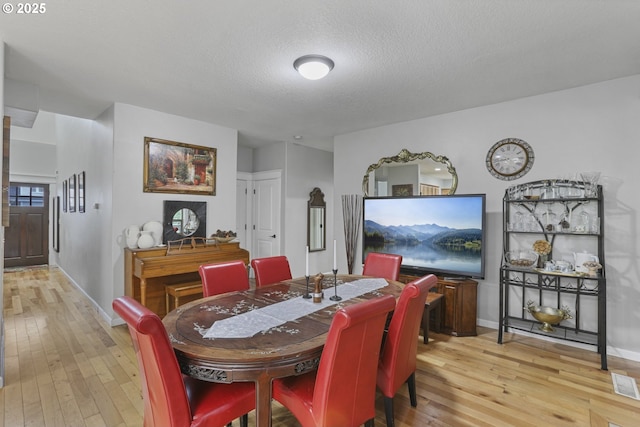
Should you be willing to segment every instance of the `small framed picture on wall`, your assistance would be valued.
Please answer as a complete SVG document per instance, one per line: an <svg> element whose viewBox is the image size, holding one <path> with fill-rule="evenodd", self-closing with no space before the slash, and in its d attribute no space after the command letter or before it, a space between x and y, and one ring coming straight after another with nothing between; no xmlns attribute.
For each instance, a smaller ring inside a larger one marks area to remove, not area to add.
<svg viewBox="0 0 640 427"><path fill-rule="evenodd" d="M64 180L62 184L63 184L63 194L62 201L63 207L62 211L66 213L68 210L68 181Z"/></svg>
<svg viewBox="0 0 640 427"><path fill-rule="evenodd" d="M53 248L55 252L59 252L60 248L59 228L60 226L60 196L55 196L52 198L53 206L53 215L52 213L53 221L52 234Z"/></svg>
<svg viewBox="0 0 640 427"><path fill-rule="evenodd" d="M69 186L68 190L69 198L69 212L76 212L76 176L74 173L69 179Z"/></svg>
<svg viewBox="0 0 640 427"><path fill-rule="evenodd" d="M85 212L85 171L84 171L78 174L78 211L82 213Z"/></svg>

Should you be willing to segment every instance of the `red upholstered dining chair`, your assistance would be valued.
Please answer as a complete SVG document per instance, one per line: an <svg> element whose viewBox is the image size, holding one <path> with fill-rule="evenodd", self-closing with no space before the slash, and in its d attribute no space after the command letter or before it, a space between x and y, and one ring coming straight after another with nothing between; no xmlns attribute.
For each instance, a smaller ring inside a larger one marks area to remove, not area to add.
<svg viewBox="0 0 640 427"><path fill-rule="evenodd" d="M199 273L202 281L203 289L203 296L206 297L234 291L242 291L250 288L247 269L243 260L236 260L207 264L199 265Z"/></svg>
<svg viewBox="0 0 640 427"><path fill-rule="evenodd" d="M259 258L251 260L251 265L255 272L256 287L259 287L279 282L283 280L291 279L292 277L288 260L285 256L274 256L272 257Z"/></svg>
<svg viewBox="0 0 640 427"><path fill-rule="evenodd" d="M405 286L399 298L391 319L386 336L378 369L377 380L377 385L384 397L385 411L387 427L394 427L393 398L398 389L406 382L408 387L411 406L417 407L415 376L417 353L417 347L419 330L428 291L437 284L437 277L433 275L428 275L413 281Z"/></svg>
<svg viewBox="0 0 640 427"><path fill-rule="evenodd" d="M367 254L364 265L362 274L365 276L370 276L398 281L402 260L402 256L400 255L373 252Z"/></svg>
<svg viewBox="0 0 640 427"><path fill-rule="evenodd" d="M330 327L317 371L309 372L301 375L276 379L273 383L273 397L292 412L303 427L319 426L330 427L354 427L364 424L373 427L375 413L376 373L383 330L388 313L394 309L395 299L389 295L341 308L335 315Z"/></svg>
<svg viewBox="0 0 640 427"><path fill-rule="evenodd" d="M255 384L239 382L228 384L220 384L196 380L181 373L176 357L163 324L157 315L130 297L124 296L114 300L112 304L114 310L128 325L139 365L144 405L144 426L185 427L223 426L230 423L233 419L241 417L241 425L247 426L247 413L255 408Z"/></svg>

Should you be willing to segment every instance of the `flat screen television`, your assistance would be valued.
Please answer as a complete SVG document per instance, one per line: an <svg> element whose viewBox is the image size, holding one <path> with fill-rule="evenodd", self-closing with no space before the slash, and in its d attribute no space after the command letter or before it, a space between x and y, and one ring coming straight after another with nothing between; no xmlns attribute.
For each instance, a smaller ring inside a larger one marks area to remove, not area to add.
<svg viewBox="0 0 640 427"><path fill-rule="evenodd" d="M363 200L363 262L369 252L395 253L403 256L401 272L419 276L430 274L454 278L469 278L484 279L485 263L485 225L486 211L484 194L396 197L368 197Z"/></svg>

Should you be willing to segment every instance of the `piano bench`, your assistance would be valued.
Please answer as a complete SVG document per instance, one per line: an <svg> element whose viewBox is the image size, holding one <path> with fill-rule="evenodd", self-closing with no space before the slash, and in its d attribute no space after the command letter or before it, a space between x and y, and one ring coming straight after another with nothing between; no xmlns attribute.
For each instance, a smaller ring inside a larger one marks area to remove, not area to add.
<svg viewBox="0 0 640 427"><path fill-rule="evenodd" d="M428 345L428 335L430 327L430 321L431 311L434 310L434 323L431 328L435 332L440 333L441 305L441 301L443 297L443 294L434 292L428 292L422 318L421 327L423 330L423 343Z"/></svg>
<svg viewBox="0 0 640 427"><path fill-rule="evenodd" d="M195 282L191 282L174 284L165 286L165 293L166 313L168 314L171 310L171 297L173 297L173 308L176 308L180 306L180 298L200 294L201 297L203 291L202 286L202 282L197 281Z"/></svg>

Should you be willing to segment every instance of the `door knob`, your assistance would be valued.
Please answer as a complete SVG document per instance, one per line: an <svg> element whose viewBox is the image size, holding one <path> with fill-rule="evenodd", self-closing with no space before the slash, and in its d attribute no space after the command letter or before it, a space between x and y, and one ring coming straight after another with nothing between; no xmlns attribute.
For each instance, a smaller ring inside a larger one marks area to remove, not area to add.
<svg viewBox="0 0 640 427"><path fill-rule="evenodd" d="M272 238L276 238L276 237L275 233L274 235L270 236Z"/></svg>

